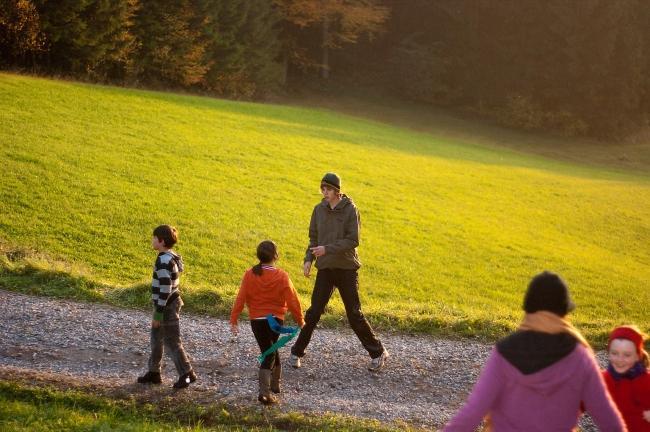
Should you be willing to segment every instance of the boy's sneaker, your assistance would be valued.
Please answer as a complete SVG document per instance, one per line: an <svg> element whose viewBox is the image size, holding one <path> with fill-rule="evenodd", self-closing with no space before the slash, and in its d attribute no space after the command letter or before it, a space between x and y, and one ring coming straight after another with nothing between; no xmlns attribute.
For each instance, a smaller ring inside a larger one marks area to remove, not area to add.
<svg viewBox="0 0 650 432"><path fill-rule="evenodd" d="M291 354L288 361L290 366L294 368L300 368L301 366L301 358L293 354Z"/></svg>
<svg viewBox="0 0 650 432"><path fill-rule="evenodd" d="M161 384L161 377L160 373L154 372L147 372L146 374L137 378L137 382L143 384L149 384L147 383L156 384Z"/></svg>
<svg viewBox="0 0 650 432"><path fill-rule="evenodd" d="M180 389L188 387L190 383L192 383L196 381L197 377L195 373L191 370L191 371L181 376L176 383L173 384L173 388L178 389Z"/></svg>
<svg viewBox="0 0 650 432"><path fill-rule="evenodd" d="M385 350L384 350L381 355L377 357L372 359L368 367L368 370L374 372L379 371L385 364L386 359L389 357L389 353Z"/></svg>

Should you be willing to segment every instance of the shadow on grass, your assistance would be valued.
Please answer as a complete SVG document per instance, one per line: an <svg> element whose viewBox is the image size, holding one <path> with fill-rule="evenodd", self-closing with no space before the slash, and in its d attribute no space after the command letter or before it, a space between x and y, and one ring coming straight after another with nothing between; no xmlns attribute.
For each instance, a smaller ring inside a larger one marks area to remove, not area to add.
<svg viewBox="0 0 650 432"><path fill-rule="evenodd" d="M104 301L101 285L83 276L75 277L64 271L45 269L30 263L20 263L19 265L8 267L4 265L0 268L0 288L6 289L32 295L37 295L61 298L68 298L92 302Z"/></svg>
<svg viewBox="0 0 650 432"><path fill-rule="evenodd" d="M0 248L0 288L25 294L70 299L87 302L99 302L121 307L140 309L146 309L151 307L151 289L149 283L139 283L126 287L116 287L96 281L83 275L76 275L68 269L57 269L66 265L39 257L33 252L22 249L12 249ZM220 294L205 288L189 288L181 291L185 310L195 313L216 316L224 316L229 314L231 306Z"/></svg>
<svg viewBox="0 0 650 432"><path fill-rule="evenodd" d="M66 267L64 263L59 263L22 249L0 248L0 288L26 294L88 302L100 303L141 310L151 309L151 292L149 283L139 283L124 287L116 287L101 283L83 275L75 275L70 269L62 270L55 267ZM484 341L493 341L507 334L511 329L492 321L482 320L452 320L434 319L429 316L400 316L387 312L367 314L369 320L375 329L381 332L391 332L398 331L416 334L426 334L457 339L464 338L478 339ZM230 314L233 298L227 298L215 291L205 288L185 288L181 287L185 312L223 318L227 318ZM338 313L328 306L320 322L321 326L327 328L350 328L344 313Z"/></svg>
<svg viewBox="0 0 650 432"><path fill-rule="evenodd" d="M80 301L101 303L142 310L150 309L150 285L145 283L134 284L128 287L114 287L96 282L84 276L74 276L63 271L46 269L27 263L10 268L0 261L0 288L26 294L71 299ZM386 311L382 313L370 313L365 315L375 330L381 332L393 332L397 331L413 334L423 334L454 339L470 339L483 342L493 342L515 330L504 323L485 319L437 319L430 316L414 317L397 316ZM182 290L184 310L191 313L223 318L227 318L230 313L233 299L228 300L218 293L204 288ZM351 328L344 313L334 312L331 308L327 308L319 323L322 328ZM602 346L606 341L608 336L607 332L587 331L591 343L596 347Z"/></svg>
<svg viewBox="0 0 650 432"><path fill-rule="evenodd" d="M146 283L139 283L126 287L116 287L98 282L82 275L74 275L69 271L56 269L52 267L65 265L37 256L34 252L23 249L5 247L0 242L0 288L25 294L98 303L141 310L151 309L150 285ZM403 315L386 310L380 313L365 313L374 330L381 332L401 332L409 334L423 334L454 339L468 339L484 342L493 342L515 330L503 322L486 319L475 319L454 317L447 320L433 317L429 315L415 316ZM234 298L226 298L218 292L205 288L181 288L185 311L225 319L229 316ZM318 324L325 328L350 328L344 312L334 311L330 304ZM608 338L608 333L584 328L594 346L602 346Z"/></svg>

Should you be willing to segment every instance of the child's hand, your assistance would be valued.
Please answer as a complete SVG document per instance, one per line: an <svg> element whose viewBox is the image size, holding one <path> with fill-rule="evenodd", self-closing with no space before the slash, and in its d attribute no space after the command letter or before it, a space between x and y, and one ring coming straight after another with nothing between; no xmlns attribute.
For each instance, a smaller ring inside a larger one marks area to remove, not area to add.
<svg viewBox="0 0 650 432"><path fill-rule="evenodd" d="M646 421L649 422L650 422L650 410L647 410L643 412L643 416Z"/></svg>
<svg viewBox="0 0 650 432"><path fill-rule="evenodd" d="M309 277L312 264L312 262L310 261L305 261L303 267L303 273L305 277Z"/></svg>
<svg viewBox="0 0 650 432"><path fill-rule="evenodd" d="M160 328L161 322L157 320L152 320L151 327L154 329Z"/></svg>
<svg viewBox="0 0 650 432"><path fill-rule="evenodd" d="M233 337L239 336L238 335L239 331L238 328L238 324L231 324L231 333Z"/></svg>

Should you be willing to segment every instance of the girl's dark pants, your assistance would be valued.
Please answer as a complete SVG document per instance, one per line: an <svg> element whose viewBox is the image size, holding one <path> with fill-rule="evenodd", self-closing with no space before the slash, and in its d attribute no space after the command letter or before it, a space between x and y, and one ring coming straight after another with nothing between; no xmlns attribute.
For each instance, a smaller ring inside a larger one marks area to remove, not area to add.
<svg viewBox="0 0 650 432"><path fill-rule="evenodd" d="M314 290L311 299L311 305L305 315L305 325L301 330L295 343L292 347L291 353L299 357L303 356L306 348L310 341L312 334L332 295L335 287L337 287L345 307L347 318L353 330L372 358L379 357L384 350L382 343L376 336L361 310L360 300L358 294L358 274L356 269L320 269L317 273Z"/></svg>
<svg viewBox="0 0 650 432"><path fill-rule="evenodd" d="M261 353L265 352L270 346L278 340L279 334L272 331L267 320L265 319L256 319L250 321L252 330L261 351ZM280 364L280 360L279 351L275 351L274 353L267 355L261 364L259 369L267 369L272 370L275 366ZM283 320L276 318L277 322L281 325L283 325Z"/></svg>

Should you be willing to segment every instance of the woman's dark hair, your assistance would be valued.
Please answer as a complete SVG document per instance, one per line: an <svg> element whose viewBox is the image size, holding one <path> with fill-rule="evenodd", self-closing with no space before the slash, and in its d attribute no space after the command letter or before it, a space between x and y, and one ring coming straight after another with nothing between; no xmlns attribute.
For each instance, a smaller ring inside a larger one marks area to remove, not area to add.
<svg viewBox="0 0 650 432"><path fill-rule="evenodd" d="M278 258L277 247L273 241L269 240L265 240L260 243L257 247L256 255L260 262L252 268L253 273L259 276L263 274L262 265L266 263L270 263Z"/></svg>
<svg viewBox="0 0 650 432"><path fill-rule="evenodd" d="M153 230L153 236L157 237L159 241L162 241L165 245L166 248L171 248L177 243L178 239L178 234L176 228L169 225L160 225Z"/></svg>

